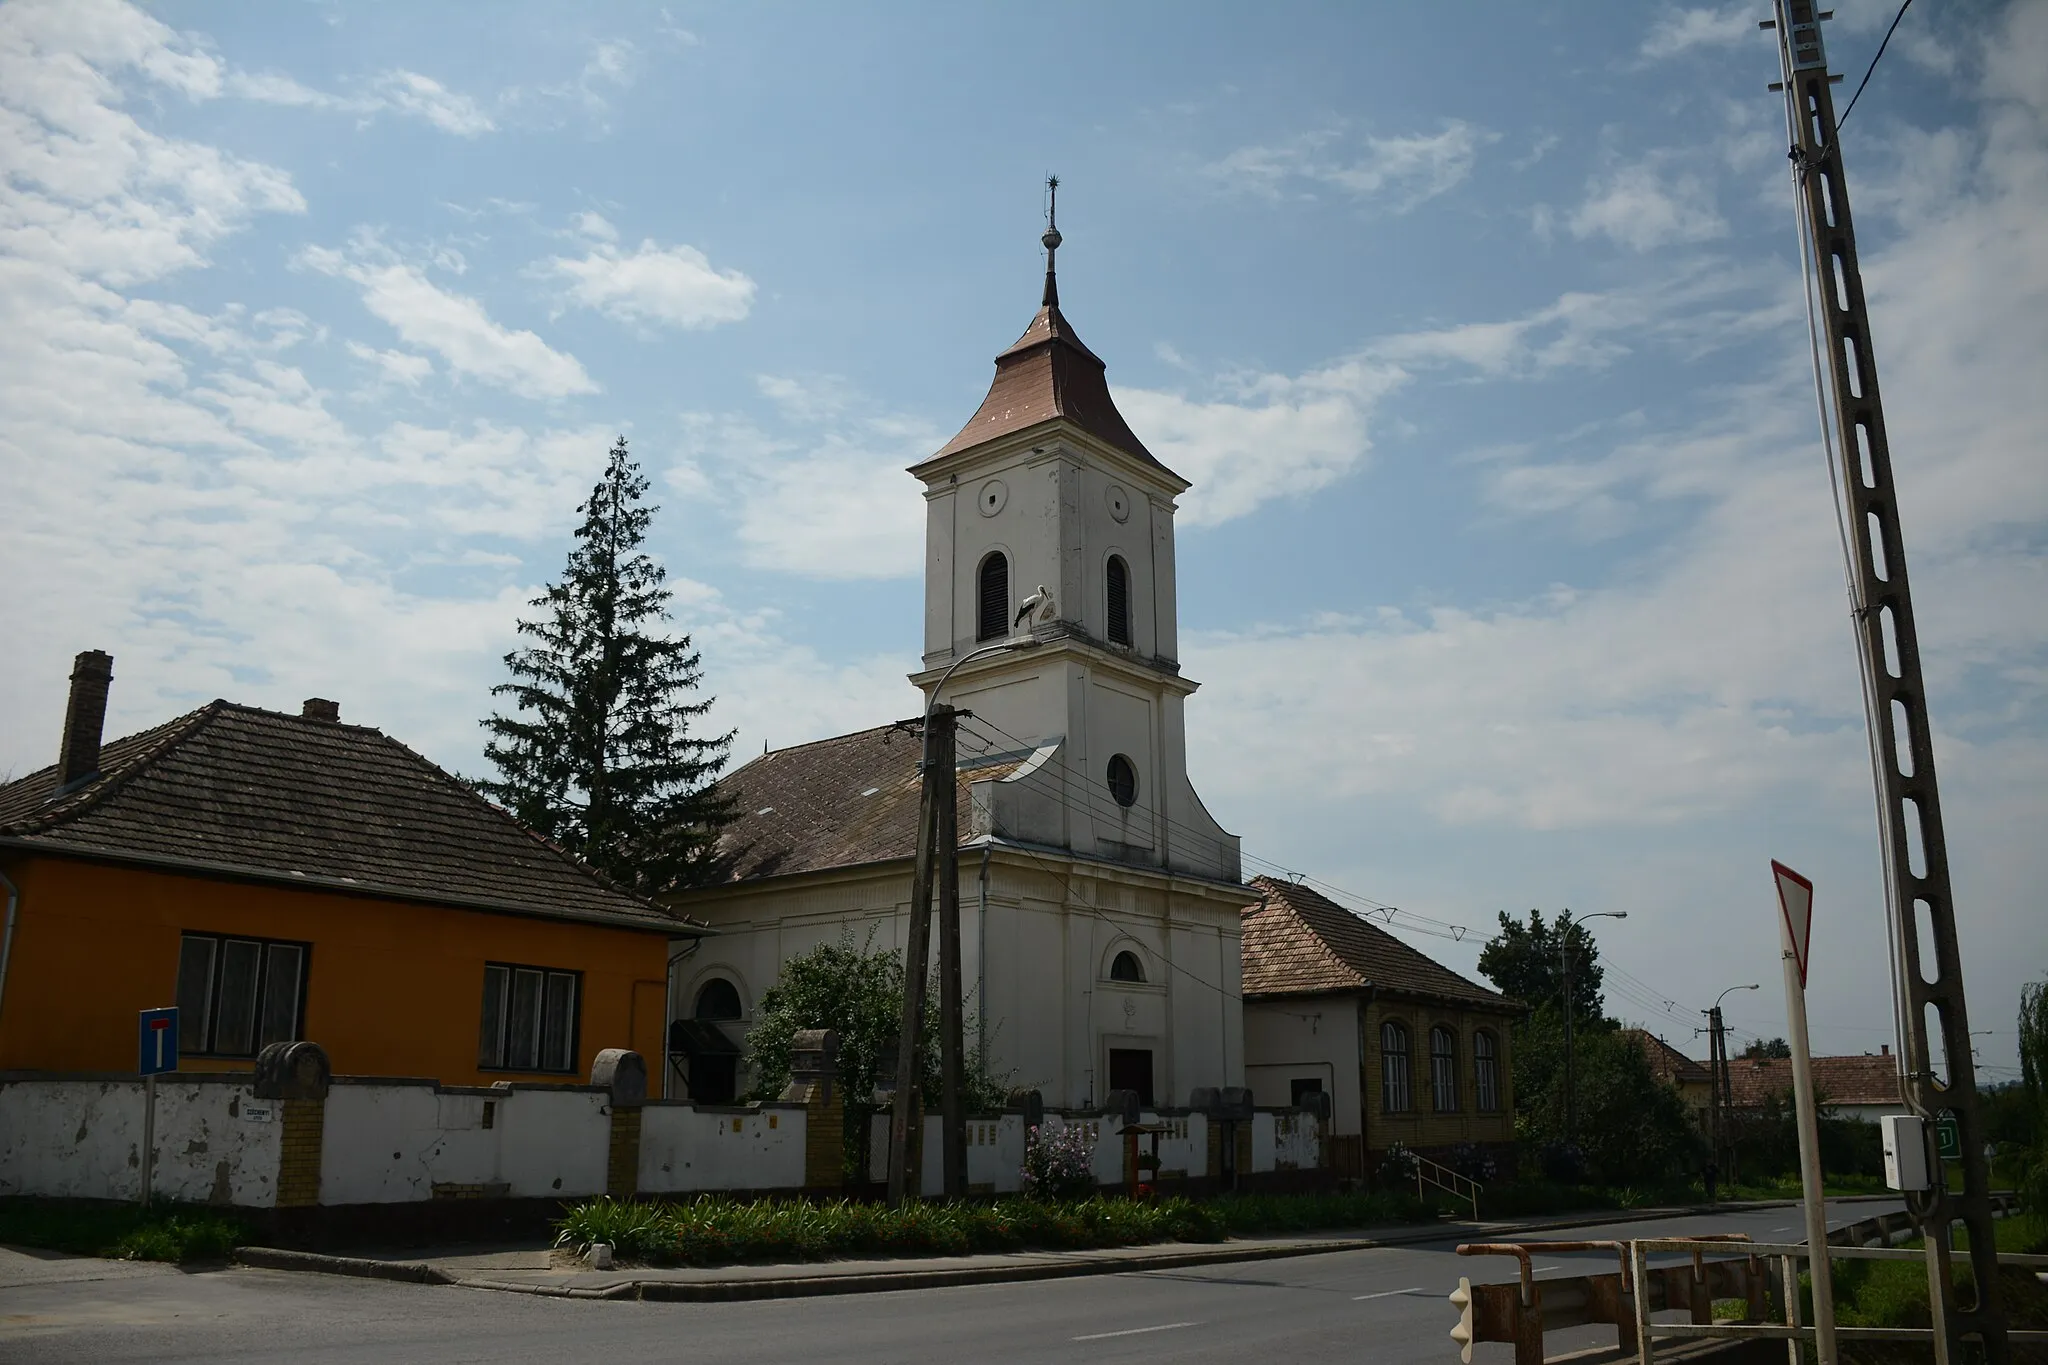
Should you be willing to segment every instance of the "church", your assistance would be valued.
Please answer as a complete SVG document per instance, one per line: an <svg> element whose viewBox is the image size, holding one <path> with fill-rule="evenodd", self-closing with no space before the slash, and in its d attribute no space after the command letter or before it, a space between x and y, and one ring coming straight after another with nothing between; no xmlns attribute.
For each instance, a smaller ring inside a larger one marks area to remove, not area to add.
<svg viewBox="0 0 2048 1365"><path fill-rule="evenodd" d="M1174 500L1191 485L1153 456L1116 410L1100 360L1061 311L1056 284L1057 227L1048 224L1042 304L1019 339L998 355L988 396L956 436L909 473L922 483L927 512L923 657L909 679L926 697L963 709L957 740L963 981L979 1036L968 1036L969 1060L1011 1086L1037 1088L1052 1107L1089 1107L1112 1090L1135 1090L1146 1104L1185 1105L1195 1088L1244 1085L1240 912L1251 899L1241 881L1239 842L1205 808L1186 774L1185 703L1198 687L1178 665ZM920 741L891 724L763 754L720 781L738 816L721 834L722 881L675 900L717 930L672 963L669 993L683 1050L668 1093L717 1102L746 1087L736 1043L784 960L852 931L857 941L900 952L907 932L918 814Z"/></svg>

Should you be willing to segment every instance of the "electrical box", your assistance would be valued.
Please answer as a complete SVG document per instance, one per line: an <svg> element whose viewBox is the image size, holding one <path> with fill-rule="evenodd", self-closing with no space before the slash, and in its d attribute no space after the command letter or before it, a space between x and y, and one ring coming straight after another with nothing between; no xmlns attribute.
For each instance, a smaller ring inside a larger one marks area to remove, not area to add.
<svg viewBox="0 0 2048 1365"><path fill-rule="evenodd" d="M1930 1182L1924 1121L1915 1115L1887 1115L1880 1118L1880 1123L1886 1183L1889 1188L1901 1191L1917 1191L1929 1188Z"/></svg>

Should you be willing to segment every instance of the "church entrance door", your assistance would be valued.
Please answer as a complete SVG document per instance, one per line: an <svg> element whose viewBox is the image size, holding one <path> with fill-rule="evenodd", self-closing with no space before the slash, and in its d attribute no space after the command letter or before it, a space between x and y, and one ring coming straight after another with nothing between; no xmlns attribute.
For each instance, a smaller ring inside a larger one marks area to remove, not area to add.
<svg viewBox="0 0 2048 1365"><path fill-rule="evenodd" d="M1149 1106L1154 1104L1152 1053L1151 1049L1126 1049L1112 1048L1109 1052L1110 1090L1136 1090L1142 1105Z"/></svg>

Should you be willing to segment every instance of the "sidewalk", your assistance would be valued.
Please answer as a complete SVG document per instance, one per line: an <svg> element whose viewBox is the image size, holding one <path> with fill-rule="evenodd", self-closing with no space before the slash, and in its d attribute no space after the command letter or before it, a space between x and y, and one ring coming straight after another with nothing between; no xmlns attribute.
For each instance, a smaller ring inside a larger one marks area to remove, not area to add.
<svg viewBox="0 0 2048 1365"><path fill-rule="evenodd" d="M1793 1201L1758 1201L1749 1203L1600 1212L1509 1222L1439 1222L1230 1240L1222 1243L1171 1243L1080 1251L1045 1251L692 1267L621 1266L597 1271L567 1252L544 1247L452 1248L340 1256L254 1247L241 1248L234 1259L249 1267L310 1271L570 1298L664 1301L727 1301L915 1289L1169 1269L1449 1241L1492 1240L1620 1222L1793 1206Z"/></svg>

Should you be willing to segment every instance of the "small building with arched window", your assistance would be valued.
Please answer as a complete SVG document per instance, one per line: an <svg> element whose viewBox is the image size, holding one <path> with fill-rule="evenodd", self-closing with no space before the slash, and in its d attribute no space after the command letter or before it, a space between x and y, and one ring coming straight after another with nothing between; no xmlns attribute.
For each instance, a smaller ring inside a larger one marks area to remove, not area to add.
<svg viewBox="0 0 2048 1365"><path fill-rule="evenodd" d="M1259 1105L1296 1104L1309 1089L1327 1090L1332 1096L1333 1165L1367 1170L1395 1142L1441 1160L1462 1143L1495 1149L1496 1161L1512 1158L1513 1126L1509 1029L1524 1009L1520 1004L1460 975L1308 886L1260 876L1247 884L1261 898L1242 913L1246 1079Z"/></svg>

